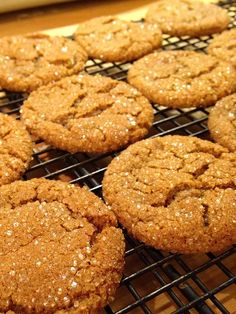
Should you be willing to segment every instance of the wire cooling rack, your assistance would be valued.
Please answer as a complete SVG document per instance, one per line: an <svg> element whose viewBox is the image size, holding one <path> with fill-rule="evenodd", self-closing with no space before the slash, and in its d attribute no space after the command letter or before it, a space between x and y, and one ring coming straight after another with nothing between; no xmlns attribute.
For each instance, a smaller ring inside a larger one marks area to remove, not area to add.
<svg viewBox="0 0 236 314"><path fill-rule="evenodd" d="M126 252L126 267L121 285L117 293L115 301L106 307L103 313L112 314L135 314L144 313L148 314L167 313L199 313L203 314L220 313L231 314L236 312L236 245L217 255L211 253L194 255L181 255L158 251L143 245L128 236L125 231L127 245ZM100 155L72 154L51 148L41 141L37 141L34 150L34 159L30 168L23 177L25 180L36 177L44 177L50 179L60 179L84 185L101 197L101 181L107 166L117 153ZM194 108L182 109L169 109L153 104L153 108L155 112L155 119L148 136L160 136L168 134L178 134L194 136L208 137L207 121L208 109L198 109ZM125 80L130 63L105 63L98 60L90 60L86 67L86 71L91 74L99 73L120 80ZM191 38L187 37L178 38L166 36L164 40L164 50L183 49L199 51L204 51L212 37ZM19 117L19 109L27 95L0 91L0 111ZM219 5L227 9L232 19L231 27L236 27L236 0L219 2Z"/></svg>

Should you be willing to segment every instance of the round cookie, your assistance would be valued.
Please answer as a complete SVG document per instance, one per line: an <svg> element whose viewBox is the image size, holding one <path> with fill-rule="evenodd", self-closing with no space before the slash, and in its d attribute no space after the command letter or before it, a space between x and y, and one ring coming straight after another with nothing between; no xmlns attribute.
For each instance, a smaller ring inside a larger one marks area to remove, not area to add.
<svg viewBox="0 0 236 314"><path fill-rule="evenodd" d="M230 22L230 18L227 11L214 4L208 4L200 2L188 0L160 0L154 4L151 5L146 15L146 21L152 23L156 23L164 33L174 36L183 36L187 35L192 37L196 37L213 34L219 32L220 32L226 28Z"/></svg>
<svg viewBox="0 0 236 314"><path fill-rule="evenodd" d="M128 79L129 83L138 89L150 100L164 106L177 108L180 107L204 107L212 105L219 99L235 91L236 89L236 71L233 66L214 57L192 51L182 51L165 51L152 53L135 62L128 72Z"/></svg>
<svg viewBox="0 0 236 314"><path fill-rule="evenodd" d="M20 178L29 165L33 151L32 150L32 144L30 136L21 122L14 119L13 117L0 113L0 185L6 184L11 182Z"/></svg>
<svg viewBox="0 0 236 314"><path fill-rule="evenodd" d="M23 35L8 37L4 37L0 39L0 86L5 89L12 91L29 92L36 89L40 86L69 75L75 74L82 70L87 59L87 55L83 48L77 43L69 39L61 37L50 37L46 35L38 34L33 34L31 35Z"/></svg>
<svg viewBox="0 0 236 314"><path fill-rule="evenodd" d="M210 44L207 49L207 52L213 56L230 63L235 66L236 66L236 28L226 31L219 35L214 38Z"/></svg>
<svg viewBox="0 0 236 314"><path fill-rule="evenodd" d="M44 179L34 179L25 182L19 181L0 187L0 233L1 253L0 276L0 302L1 312L12 311L16 313L73 313L82 314L97 313L114 295L115 290L120 282L124 263L124 238L120 229L116 228L116 220L114 214L104 204L101 200L85 188L80 188L61 181L52 181Z"/></svg>
<svg viewBox="0 0 236 314"><path fill-rule="evenodd" d="M143 140L130 146L111 162L105 174L103 181L103 193L106 201L112 208L121 223L135 238L158 249L176 252L189 253L217 251L236 243L236 154L230 153L220 145L196 138L183 136L167 136L160 138Z"/></svg>
<svg viewBox="0 0 236 314"><path fill-rule="evenodd" d="M231 151L236 151L236 93L226 97L217 102L215 106L211 109L208 120L208 125L210 133L213 139L220 144L227 148Z"/></svg>
<svg viewBox="0 0 236 314"><path fill-rule="evenodd" d="M79 25L74 35L75 39L86 51L90 57L112 62L121 61L129 61L137 59L151 52L155 49L160 47L162 42L162 35L158 26L154 24L138 23L121 20L113 16L104 16L89 20L80 24Z"/></svg>
<svg viewBox="0 0 236 314"><path fill-rule="evenodd" d="M81 75L69 77L42 87L32 93L22 106L22 119L31 133L53 146L72 153L79 152L90 152L95 153L113 151L136 141L146 135L153 120L153 110L146 98L141 95L138 91L126 83L117 81L107 77L99 76L92 76L85 74Z"/></svg>

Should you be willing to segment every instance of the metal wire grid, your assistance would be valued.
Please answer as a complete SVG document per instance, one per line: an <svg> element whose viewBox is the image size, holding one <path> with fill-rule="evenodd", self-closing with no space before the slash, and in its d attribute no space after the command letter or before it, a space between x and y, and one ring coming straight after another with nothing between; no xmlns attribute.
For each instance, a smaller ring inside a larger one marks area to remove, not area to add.
<svg viewBox="0 0 236 314"><path fill-rule="evenodd" d="M127 243L126 256L126 267L123 279L115 301L104 309L104 313L113 314L131 313L136 314L142 313L151 314L162 313L165 309L165 313L199 313L203 314L220 313L229 314L236 313L236 245L217 255L211 253L193 256L173 254L159 251L148 247L131 238L124 229ZM25 180L36 177L44 177L50 179L60 179L88 186L90 190L101 196L101 181L107 166L117 153L98 155L94 155L78 153L73 155L47 146L44 142L36 141L34 153L34 159L30 168L23 177ZM169 109L153 104L155 115L154 122L148 136L160 136L168 134L178 134L194 136L208 137L207 126L208 109L198 109L194 108L182 109ZM85 70L92 75L97 73L120 80L125 80L130 63L105 63L98 60L89 60ZM198 38L181 37L183 38L164 36L164 50L182 49L204 51L211 39L209 36ZM0 91L0 111L18 117L20 107L27 95ZM227 9L232 19L231 27L236 27L236 0L219 2L221 6ZM228 300L235 298L235 305L228 305ZM228 297L222 299L222 290Z"/></svg>

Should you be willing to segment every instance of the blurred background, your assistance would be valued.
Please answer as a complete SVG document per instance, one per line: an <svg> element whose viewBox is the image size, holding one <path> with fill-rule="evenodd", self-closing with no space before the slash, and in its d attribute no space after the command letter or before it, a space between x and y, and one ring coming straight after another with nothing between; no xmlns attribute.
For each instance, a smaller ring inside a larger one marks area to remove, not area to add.
<svg viewBox="0 0 236 314"><path fill-rule="evenodd" d="M7 0L9 1L4 1L0 2L0 13L8 12L10 11L17 10L21 9L34 7L52 4L54 3L58 3L72 1L74 0L29 0L31 1L25 0Z"/></svg>
<svg viewBox="0 0 236 314"><path fill-rule="evenodd" d="M6 1L0 1L0 36L20 34L39 31L74 24L86 20L90 18L103 15L116 14L126 11L132 10L138 7L149 4L155 0L97 0L99 1L91 0L22 0L8 0Z"/></svg>

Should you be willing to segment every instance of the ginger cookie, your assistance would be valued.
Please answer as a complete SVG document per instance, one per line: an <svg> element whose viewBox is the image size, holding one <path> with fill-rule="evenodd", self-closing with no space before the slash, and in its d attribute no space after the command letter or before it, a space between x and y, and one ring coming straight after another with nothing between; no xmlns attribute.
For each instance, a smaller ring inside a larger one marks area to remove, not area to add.
<svg viewBox="0 0 236 314"><path fill-rule="evenodd" d="M230 63L235 66L236 66L236 29L232 29L227 31L226 31L219 35L214 38L208 47L207 52L211 55Z"/></svg>
<svg viewBox="0 0 236 314"><path fill-rule="evenodd" d="M113 151L136 141L146 135L153 120L153 110L149 102L135 89L126 83L117 81L107 77L99 76L92 76L85 74L81 75L69 77L42 87L32 93L22 106L22 119L31 133L57 148L68 151L72 153L79 152L88 152L95 153Z"/></svg>
<svg viewBox="0 0 236 314"><path fill-rule="evenodd" d="M200 53L189 51L182 51L171 51L155 52L135 62L128 72L128 80L130 84L134 86L150 100L164 106L176 108L181 107L204 107L212 105L219 99L235 91L236 89L236 71L233 66L214 57Z"/></svg>
<svg viewBox="0 0 236 314"><path fill-rule="evenodd" d="M72 313L83 314L96 313L112 298L121 278L124 262L124 238L120 229L116 228L116 220L114 215L99 198L84 188L80 188L63 182L43 179L35 179L24 182L19 181L0 187L0 205L1 209L0 224L1 261L0 266L0 304L1 312L12 311L16 313Z"/></svg>
<svg viewBox="0 0 236 314"><path fill-rule="evenodd" d="M76 40L86 51L90 57L112 62L119 61L129 61L137 59L151 52L155 49L160 47L162 43L162 35L158 26L154 24L140 23L121 20L113 16L104 16L89 20L80 24L79 25L74 35Z"/></svg>
<svg viewBox="0 0 236 314"><path fill-rule="evenodd" d="M0 113L0 185L6 184L18 179L22 175L29 165L33 151L32 150L32 142L29 134L21 122L14 119L13 117Z"/></svg>
<svg viewBox="0 0 236 314"><path fill-rule="evenodd" d="M166 136L166 137L143 140L130 146L111 162L105 174L103 181L103 193L106 201L112 208L121 223L135 238L155 248L175 252L190 253L214 251L218 251L236 243L236 154L231 153L220 145L196 138L184 136Z"/></svg>
<svg viewBox="0 0 236 314"><path fill-rule="evenodd" d="M87 55L83 48L77 43L69 39L61 37L50 37L46 35L38 34L33 34L31 35L24 35L20 36L4 37L0 39L0 86L5 89L18 92L29 92L52 81L56 81L63 77L77 73L82 70L87 59Z"/></svg>
<svg viewBox="0 0 236 314"><path fill-rule="evenodd" d="M193 37L208 35L220 32L226 28L230 22L230 18L226 10L223 9L216 5L212 4L188 0L161 0L152 5L151 5L146 15L146 21L152 23L156 23L164 33L174 36L183 36L187 35Z"/></svg>
<svg viewBox="0 0 236 314"><path fill-rule="evenodd" d="M228 148L231 151L236 151L236 93L226 97L217 102L215 106L211 110L209 115L208 124L209 130L211 135L214 140L223 146Z"/></svg>

